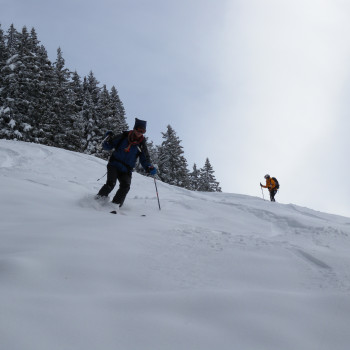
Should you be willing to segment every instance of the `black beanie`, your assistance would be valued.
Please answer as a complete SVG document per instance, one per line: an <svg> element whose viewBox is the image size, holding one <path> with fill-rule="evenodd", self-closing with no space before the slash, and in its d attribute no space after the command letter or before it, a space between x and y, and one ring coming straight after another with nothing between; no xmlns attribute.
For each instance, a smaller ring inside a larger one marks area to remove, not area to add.
<svg viewBox="0 0 350 350"><path fill-rule="evenodd" d="M139 129L137 128L144 129L146 132L146 128L147 122L143 120L141 120L137 118L135 118L135 122L134 129Z"/></svg>

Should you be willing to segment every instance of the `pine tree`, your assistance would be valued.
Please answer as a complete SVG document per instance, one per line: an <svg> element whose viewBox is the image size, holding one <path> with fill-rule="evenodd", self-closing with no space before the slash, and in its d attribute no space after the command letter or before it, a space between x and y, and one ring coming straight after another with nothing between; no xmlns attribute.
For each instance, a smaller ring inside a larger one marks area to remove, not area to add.
<svg viewBox="0 0 350 350"><path fill-rule="evenodd" d="M10 139L21 139L26 141L30 141L29 132L32 127L31 122L33 111L32 100L32 96L35 92L33 89L33 55L30 50L29 35L26 27L23 27L21 34L16 31L12 24L7 34L7 49L10 56L2 70L3 74L3 96L4 102L2 116L2 123L1 136Z"/></svg>
<svg viewBox="0 0 350 350"><path fill-rule="evenodd" d="M159 157L158 162L159 176L161 180L172 185L175 185L180 187L189 188L189 176L187 166L187 162L184 156L183 147L180 145L181 141L177 136L175 132L172 127L168 124L166 133L162 133L164 141L162 143L159 149Z"/></svg>
<svg viewBox="0 0 350 350"><path fill-rule="evenodd" d="M85 76L83 85L84 89L83 119L84 127L84 140L85 144L83 148L84 153L91 154L95 154L98 152L102 138L103 138L104 132L100 129L101 119L98 109L98 103L101 89L98 85L99 83L91 70L87 78Z"/></svg>
<svg viewBox="0 0 350 350"><path fill-rule="evenodd" d="M66 148L73 151L82 152L82 143L83 131L82 127L83 123L83 115L82 111L83 107L83 99L84 97L83 88L79 74L75 71L72 75L71 80L68 84L67 93L68 106L67 110L69 123L68 130L66 130Z"/></svg>
<svg viewBox="0 0 350 350"><path fill-rule="evenodd" d="M38 94L37 68L35 64L35 58L34 49L30 40L30 36L26 27L24 26L20 35L19 46L19 56L18 67L19 69L18 74L20 89L20 97L17 101L18 114L17 115L21 123L21 131L23 135L23 139L26 141L33 141L32 134L33 130L32 130L37 118L36 109Z"/></svg>
<svg viewBox="0 0 350 350"><path fill-rule="evenodd" d="M152 140L151 142L148 138L146 139L148 151L153 165L157 168L158 168L159 160L159 150L160 146L156 146Z"/></svg>
<svg viewBox="0 0 350 350"><path fill-rule="evenodd" d="M41 127L47 105L46 100L46 91L50 85L50 83L47 78L47 72L46 61L43 66L42 53L42 48L38 39L34 28L32 28L30 33L27 38L25 46L27 48L26 53L27 57L26 61L27 69L27 83L28 118L30 126L30 130L26 134L26 141L37 142L42 142L43 133Z"/></svg>
<svg viewBox="0 0 350 350"><path fill-rule="evenodd" d="M100 144L103 138L106 131L111 130L115 134L121 133L129 128L125 118L125 111L122 103L120 99L117 91L115 87L113 86L110 93L107 89L105 84L100 93L98 105L98 129L100 138L95 140ZM107 159L109 154L102 150L100 146L95 150L95 155Z"/></svg>
<svg viewBox="0 0 350 350"><path fill-rule="evenodd" d="M193 191L197 191L199 187L200 173L200 172L197 168L196 163L194 163L193 167L193 171L189 174L190 180L190 184L189 189Z"/></svg>
<svg viewBox="0 0 350 350"><path fill-rule="evenodd" d="M112 130L116 134L118 134L129 129L129 127L126 121L125 112L125 110L122 102L119 97L117 89L113 86L112 86L110 94L109 119L110 125L109 129Z"/></svg>
<svg viewBox="0 0 350 350"><path fill-rule="evenodd" d="M125 110L122 102L115 87L109 92L105 86L101 89L97 80L92 72L82 82L77 72L72 73L66 68L61 49L57 49L57 60L52 64L49 59L45 47L41 44L33 27L29 34L25 26L20 34L12 24L5 35L0 25L0 138L15 139L40 143L101 156L100 145L105 131L110 129L117 133L128 129L125 116Z"/></svg>
<svg viewBox="0 0 350 350"><path fill-rule="evenodd" d="M82 138L81 142L82 146L82 152L87 153L89 153L89 142L91 138L91 131L93 128L93 109L94 109L90 92L87 88L87 81L86 77L84 77L83 84L83 89L84 93L83 97L82 116Z"/></svg>
<svg viewBox="0 0 350 350"><path fill-rule="evenodd" d="M52 111L51 129L49 132L53 135L54 145L61 148L67 148L67 139L69 131L72 126L71 113L73 112L70 104L69 103L68 95L71 73L65 66L65 60L64 60L61 48L57 48L57 58L53 65L53 70L54 74L53 79L53 83L54 89Z"/></svg>
<svg viewBox="0 0 350 350"><path fill-rule="evenodd" d="M98 102L97 112L99 116L98 121L99 124L97 125L98 129L98 138L96 138L96 142L100 144L103 139L104 135L107 130L111 130L112 125L112 118L110 117L111 113L110 106L110 95L107 89L106 85L103 85ZM95 148L95 156L102 158L107 159L110 153L105 152L100 146Z"/></svg>
<svg viewBox="0 0 350 350"><path fill-rule="evenodd" d="M6 47L5 40L5 36L0 24L0 128L2 124L2 116L4 109L5 95L4 84L4 73L3 68L5 67L7 59L8 59L8 51Z"/></svg>
<svg viewBox="0 0 350 350"><path fill-rule="evenodd" d="M45 79L42 75L41 64L41 54L40 43L38 39L34 28L32 28L28 40L28 45L31 57L31 64L30 68L31 72L31 82L30 87L31 91L30 93L31 107L30 105L31 110L30 115L31 113L31 128L29 136L30 141L40 142L40 130L42 119L43 112L45 107L44 80Z"/></svg>
<svg viewBox="0 0 350 350"><path fill-rule="evenodd" d="M36 142L52 146L55 145L54 134L51 125L52 121L55 120L54 109L54 97L56 92L55 77L54 70L51 62L48 57L45 47L37 43L36 53L37 65L39 68L38 78L37 76L39 86L38 91L39 92L38 96L39 101L36 107L38 112L38 118L34 126L35 132ZM35 34L33 38L33 43L35 40Z"/></svg>
<svg viewBox="0 0 350 350"><path fill-rule="evenodd" d="M2 106L2 102L3 102L1 94L1 90L3 89L3 69L6 64L6 62L8 58L8 51L5 44L5 38L4 33L0 24L0 90L0 107Z"/></svg>
<svg viewBox="0 0 350 350"><path fill-rule="evenodd" d="M200 169L199 180L199 184L198 191L211 192L221 192L221 188L219 186L219 182L217 182L214 175L214 171L212 167L208 158L207 157L204 166Z"/></svg>
<svg viewBox="0 0 350 350"><path fill-rule="evenodd" d="M17 30L15 28L13 24L12 23L6 35L7 41L7 48L9 55L9 57L11 57L17 54L18 54L19 49L18 51L19 34Z"/></svg>
<svg viewBox="0 0 350 350"><path fill-rule="evenodd" d="M4 37L2 32L3 37L1 41L2 50L1 53L2 60L1 65L1 80L0 99L1 103L0 110L0 138L13 139L21 136L20 132L16 129L18 128L14 110L17 96L17 91L19 87L17 80L17 76L14 70L16 69L18 58L18 47L17 43L19 34L12 24L6 35Z"/></svg>
<svg viewBox="0 0 350 350"><path fill-rule="evenodd" d="M74 112L77 113L81 112L82 110L84 94L83 87L79 74L78 74L77 71L73 72L70 84L70 88L69 89L72 93L71 97L73 101L74 105Z"/></svg>
<svg viewBox="0 0 350 350"><path fill-rule="evenodd" d="M111 106L110 99L110 94L106 86L107 85L103 85L100 95L98 103L98 111L100 119L99 127L101 130L103 134L105 131L110 129L110 125L112 121L111 115L111 111L110 106Z"/></svg>

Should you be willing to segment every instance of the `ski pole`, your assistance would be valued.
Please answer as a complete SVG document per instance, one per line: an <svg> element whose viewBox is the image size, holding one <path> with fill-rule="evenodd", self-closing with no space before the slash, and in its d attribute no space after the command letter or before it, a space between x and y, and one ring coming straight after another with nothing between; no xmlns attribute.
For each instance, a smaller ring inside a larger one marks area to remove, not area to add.
<svg viewBox="0 0 350 350"><path fill-rule="evenodd" d="M156 181L155 176L154 178L154 182L156 190L157 197L158 201L159 210L161 210L160 202L158 192Z"/></svg>
<svg viewBox="0 0 350 350"><path fill-rule="evenodd" d="M264 195L262 187L261 188L263 199L264 201Z"/></svg>
<svg viewBox="0 0 350 350"><path fill-rule="evenodd" d="M105 175L106 177L107 171L101 178L97 179L97 181L101 180Z"/></svg>
<svg viewBox="0 0 350 350"><path fill-rule="evenodd" d="M102 146L104 142L108 140L111 136L111 134L108 134L103 140L101 143L101 147Z"/></svg>

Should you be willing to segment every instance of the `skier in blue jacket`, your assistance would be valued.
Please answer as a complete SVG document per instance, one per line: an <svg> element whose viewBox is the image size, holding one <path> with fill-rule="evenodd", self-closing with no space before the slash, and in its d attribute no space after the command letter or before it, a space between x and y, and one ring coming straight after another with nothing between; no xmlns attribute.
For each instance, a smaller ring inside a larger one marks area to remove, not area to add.
<svg viewBox="0 0 350 350"><path fill-rule="evenodd" d="M126 131L116 136L110 131L106 131L106 137L102 144L104 150L114 150L109 159L107 166L107 179L106 184L102 186L96 197L98 198L107 197L114 188L118 179L119 182L119 187L112 201L120 207L123 205L126 196L130 189L132 174L132 172L136 164L138 157L142 166L149 174L154 175L158 172L151 162L144 137L147 122L139 119L135 118L134 130Z"/></svg>

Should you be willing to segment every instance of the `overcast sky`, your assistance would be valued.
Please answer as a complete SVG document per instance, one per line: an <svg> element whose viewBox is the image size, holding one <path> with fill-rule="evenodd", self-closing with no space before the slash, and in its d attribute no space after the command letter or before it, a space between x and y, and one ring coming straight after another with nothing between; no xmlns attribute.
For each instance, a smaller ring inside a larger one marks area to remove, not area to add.
<svg viewBox="0 0 350 350"><path fill-rule="evenodd" d="M117 88L126 110L128 124L132 126L135 117L148 120L148 135L157 145L162 142L161 134L169 123L174 128L181 140L191 170L194 162L201 168L208 156L224 192L263 196L259 185L266 173L279 178L281 189L275 200L285 203L292 203L327 212L350 216L350 187L348 154L350 143L349 97L350 87L350 2L342 0L105 0L96 1L88 0L0 0L0 23L6 32L12 22L19 32L25 24L30 29L35 27L39 39L46 48L51 59L55 60L57 47L61 47L68 68L84 76L92 70L101 84Z"/></svg>

